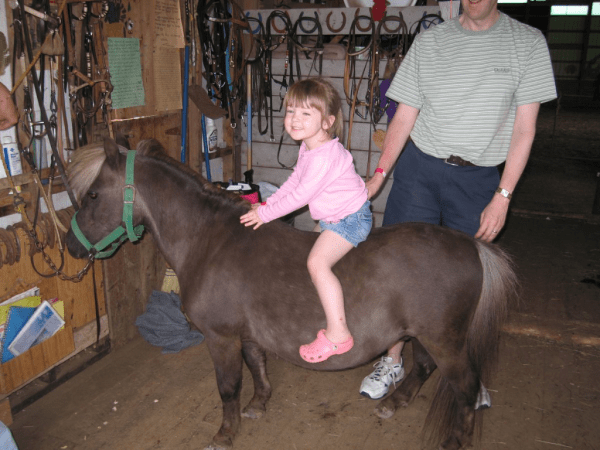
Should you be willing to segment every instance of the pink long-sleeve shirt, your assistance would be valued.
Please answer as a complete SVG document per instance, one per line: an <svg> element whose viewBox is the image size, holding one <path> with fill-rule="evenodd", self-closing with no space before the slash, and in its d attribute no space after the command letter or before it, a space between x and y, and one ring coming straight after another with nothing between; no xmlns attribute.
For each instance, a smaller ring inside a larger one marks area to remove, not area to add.
<svg viewBox="0 0 600 450"><path fill-rule="evenodd" d="M308 204L312 219L330 222L336 222L359 210L367 200L367 191L364 181L356 172L351 154L336 138L312 150L308 150L303 142L300 148L297 164L293 172L285 182L273 195L269 197L265 205L258 207L257 212L261 220L265 223L284 216Z"/></svg>

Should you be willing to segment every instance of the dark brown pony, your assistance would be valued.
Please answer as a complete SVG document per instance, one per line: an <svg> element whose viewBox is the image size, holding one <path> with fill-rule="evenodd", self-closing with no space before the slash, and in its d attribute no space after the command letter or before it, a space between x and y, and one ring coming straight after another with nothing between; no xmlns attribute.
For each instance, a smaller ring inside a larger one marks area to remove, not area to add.
<svg viewBox="0 0 600 450"><path fill-rule="evenodd" d="M184 309L191 320L204 334L214 365L223 408L223 423L208 448L231 448L242 416L257 418L264 414L271 390L266 371L266 350L294 364L314 370L343 370L370 362L398 340L412 340L413 368L393 393L379 403L375 412L381 417L390 417L400 405L408 405L437 366L442 378L428 418L434 423L434 436L443 449L458 449L470 445L473 436L478 393L497 357L499 330L517 283L508 259L498 247L475 240L464 234L443 227L417 223L374 229L368 240L349 253L333 268L343 286L348 324L356 342L352 351L317 364L305 363L298 354L299 345L312 341L318 330L326 325L324 313L306 268L307 257L317 234L301 231L277 220L254 231L240 224L240 216L250 207L246 202L213 186L188 168L159 152L161 145L155 141L141 142L135 160L135 182L134 225L142 224L152 234L162 254L178 275ZM69 169L72 184L81 200L81 208L76 218L80 230L94 244L122 223L125 158L113 140L106 140L104 149L78 150ZM241 414L240 410L243 360L253 376L254 396ZM68 249L75 257L87 257L87 251L70 231L67 240Z"/></svg>

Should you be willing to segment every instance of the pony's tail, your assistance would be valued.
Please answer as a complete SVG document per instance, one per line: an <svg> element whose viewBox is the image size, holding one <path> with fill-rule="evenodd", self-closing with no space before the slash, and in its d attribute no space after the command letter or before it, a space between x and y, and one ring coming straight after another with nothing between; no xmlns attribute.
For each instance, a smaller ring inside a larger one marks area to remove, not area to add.
<svg viewBox="0 0 600 450"><path fill-rule="evenodd" d="M518 283L511 258L499 247L486 244L480 241L475 241L482 266L483 276L482 287L478 303L467 333L467 351L470 364L475 376L485 385L489 385L490 380L497 365L501 327L507 316L510 306L518 300ZM432 444L437 443L449 437L454 425L457 404L455 394L451 386L444 377L440 377L433 403L427 417L424 429L424 436L427 443ZM480 437L482 414L476 414L475 435Z"/></svg>
<svg viewBox="0 0 600 450"><path fill-rule="evenodd" d="M485 385L489 383L498 360L499 345L501 328L508 315L509 307L518 301L518 291L519 285L517 277L513 269L513 263L511 259L501 248L476 241L483 272L482 288L478 304L468 331L467 340L468 355L473 369L481 381Z"/></svg>

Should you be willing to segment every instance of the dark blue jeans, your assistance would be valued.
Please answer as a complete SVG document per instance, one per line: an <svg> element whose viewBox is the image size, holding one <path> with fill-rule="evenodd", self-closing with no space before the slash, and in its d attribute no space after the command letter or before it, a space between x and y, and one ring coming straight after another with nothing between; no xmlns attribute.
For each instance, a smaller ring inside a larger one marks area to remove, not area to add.
<svg viewBox="0 0 600 450"><path fill-rule="evenodd" d="M497 167L469 166L465 167L449 165L442 160L422 153L411 140L405 148L394 171L393 184L386 205L383 226L405 222L424 222L446 226L466 233L472 236L479 230L481 212L491 201L500 179Z"/></svg>

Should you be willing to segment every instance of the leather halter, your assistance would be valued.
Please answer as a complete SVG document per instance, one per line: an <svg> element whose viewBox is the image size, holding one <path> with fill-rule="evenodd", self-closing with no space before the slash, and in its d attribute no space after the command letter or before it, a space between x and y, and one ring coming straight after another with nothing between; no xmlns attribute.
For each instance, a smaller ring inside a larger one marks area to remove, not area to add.
<svg viewBox="0 0 600 450"><path fill-rule="evenodd" d="M88 251L91 258L99 259L106 258L112 255L124 241L128 240L135 242L140 239L144 229L144 225L133 226L133 205L135 201L134 172L134 163L136 151L130 149L127 153L126 174L125 186L123 188L123 214L122 221L126 228L120 225L103 239L93 245L89 241L84 235L78 225L76 220L78 212L75 213L71 221L71 226L74 234L79 241ZM102 251L111 245L112 245L108 250Z"/></svg>

